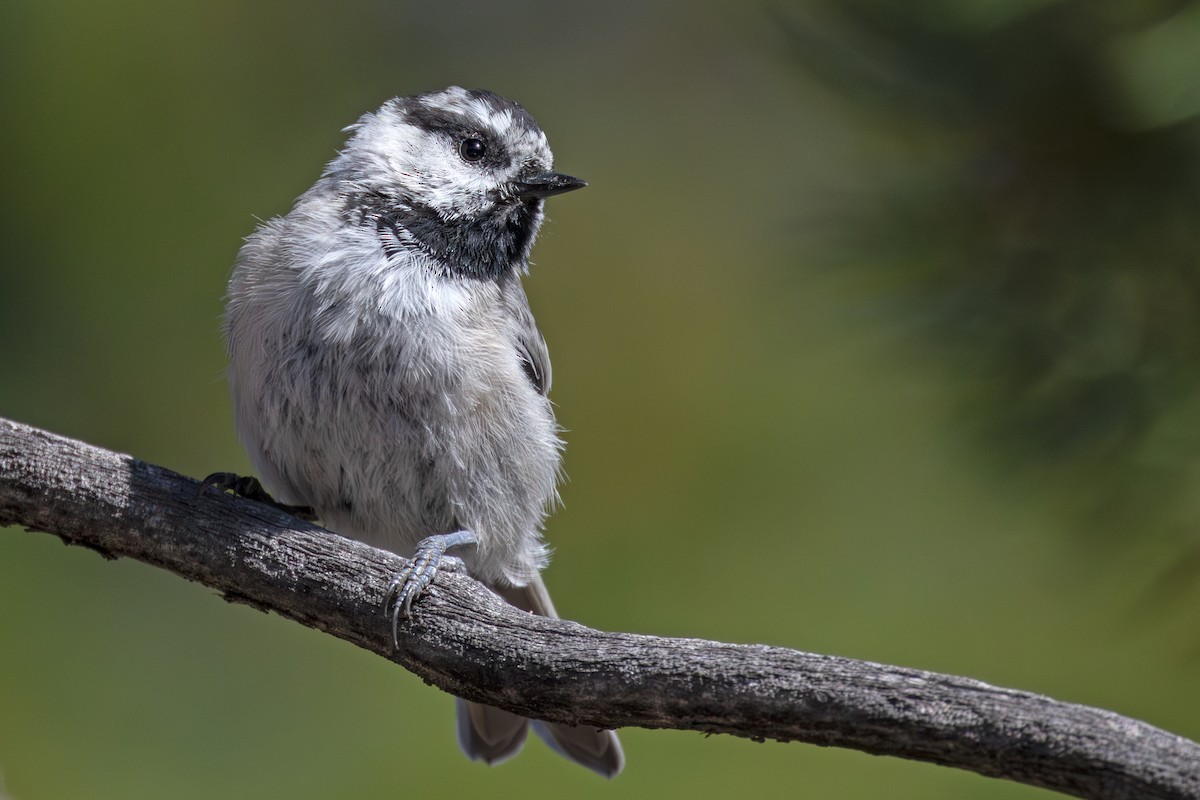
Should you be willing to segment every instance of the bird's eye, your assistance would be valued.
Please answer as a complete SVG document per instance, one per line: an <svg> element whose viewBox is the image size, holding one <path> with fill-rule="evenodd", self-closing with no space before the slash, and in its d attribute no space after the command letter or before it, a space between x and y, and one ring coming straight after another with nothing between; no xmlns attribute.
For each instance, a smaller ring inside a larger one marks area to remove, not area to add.
<svg viewBox="0 0 1200 800"><path fill-rule="evenodd" d="M487 149L486 143L480 138L471 137L462 140L459 146L459 153L464 160L470 162L477 162L481 160L486 153Z"/></svg>

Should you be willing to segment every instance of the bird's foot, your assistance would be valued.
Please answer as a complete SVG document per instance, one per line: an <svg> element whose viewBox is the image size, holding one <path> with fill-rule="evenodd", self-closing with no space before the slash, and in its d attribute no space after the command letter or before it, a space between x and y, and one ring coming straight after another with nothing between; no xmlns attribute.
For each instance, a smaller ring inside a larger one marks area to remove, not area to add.
<svg viewBox="0 0 1200 800"><path fill-rule="evenodd" d="M285 504L277 501L267 492L258 479L252 476L242 476L228 472L217 472L209 475L201 481L201 493L213 486L222 492L231 491L238 496L268 505L304 520L312 522L317 518L311 507Z"/></svg>
<svg viewBox="0 0 1200 800"><path fill-rule="evenodd" d="M430 536L419 542L409 563L391 582L385 600L385 612L390 610L394 645L398 648L398 628L400 619L408 617L412 604L430 585L439 569L457 570L463 567L462 559L446 555L446 549L478 542L475 535L467 530L452 533Z"/></svg>

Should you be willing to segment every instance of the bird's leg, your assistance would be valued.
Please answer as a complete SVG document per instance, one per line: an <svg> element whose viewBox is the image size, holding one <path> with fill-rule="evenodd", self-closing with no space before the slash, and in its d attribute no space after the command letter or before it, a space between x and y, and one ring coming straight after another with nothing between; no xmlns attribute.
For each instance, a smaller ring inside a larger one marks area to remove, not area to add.
<svg viewBox="0 0 1200 800"><path fill-rule="evenodd" d="M217 472L209 475L201 481L201 493L212 486L223 492L230 491L243 498L266 504L284 512L310 522L317 519L313 509L308 506L285 504L277 501L267 492L258 479L252 476L242 476L228 472Z"/></svg>
<svg viewBox="0 0 1200 800"><path fill-rule="evenodd" d="M399 620L408 616L413 602L431 583L439 568L456 569L462 566L462 560L446 554L446 550L453 547L477 543L477 538L472 532L463 530L452 533L429 536L419 542L407 566L392 580L385 598L385 612L390 606L394 644L398 649L398 630Z"/></svg>

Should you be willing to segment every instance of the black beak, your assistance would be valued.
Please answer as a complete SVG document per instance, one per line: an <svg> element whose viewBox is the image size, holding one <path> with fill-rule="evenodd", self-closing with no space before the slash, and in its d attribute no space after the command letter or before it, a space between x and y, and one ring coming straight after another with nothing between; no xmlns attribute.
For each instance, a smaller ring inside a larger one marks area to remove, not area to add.
<svg viewBox="0 0 1200 800"><path fill-rule="evenodd" d="M516 181L511 185L514 196L522 200L531 199L540 199L582 188L587 185L585 180L559 173L544 173L537 175L530 176L522 180Z"/></svg>

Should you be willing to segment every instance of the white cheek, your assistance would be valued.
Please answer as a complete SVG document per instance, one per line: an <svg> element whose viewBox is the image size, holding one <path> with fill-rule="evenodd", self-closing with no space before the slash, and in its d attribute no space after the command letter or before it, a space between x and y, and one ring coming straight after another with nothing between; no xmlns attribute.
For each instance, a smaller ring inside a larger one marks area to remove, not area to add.
<svg viewBox="0 0 1200 800"><path fill-rule="evenodd" d="M440 159L430 164L423 189L414 196L422 202L437 209L458 214L468 214L482 209L492 204L491 194L504 180L487 169L464 163L454 155L450 158Z"/></svg>

